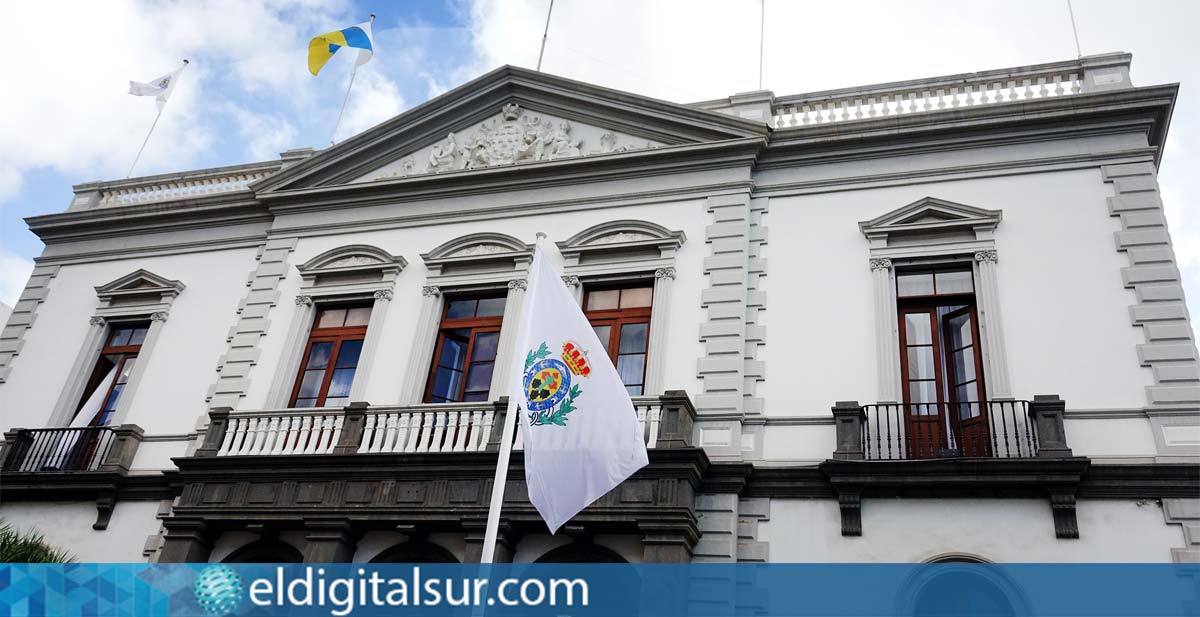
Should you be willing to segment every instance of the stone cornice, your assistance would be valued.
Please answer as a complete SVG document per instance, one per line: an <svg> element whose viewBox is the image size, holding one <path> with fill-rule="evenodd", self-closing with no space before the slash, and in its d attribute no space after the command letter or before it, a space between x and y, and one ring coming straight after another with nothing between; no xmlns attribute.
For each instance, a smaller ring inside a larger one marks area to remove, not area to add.
<svg viewBox="0 0 1200 617"><path fill-rule="evenodd" d="M269 210L252 196L244 192L168 202L98 208L27 217L25 221L30 230L47 244L117 236L126 237L135 233L173 231L254 223L269 223L273 217Z"/></svg>
<svg viewBox="0 0 1200 617"><path fill-rule="evenodd" d="M1136 131L1144 131L1151 146L1160 148L1164 143L1178 89L1178 84L1163 85L975 107L827 124L776 129L758 165L759 169L785 167L800 161L808 164L844 159L845 155L863 156L869 148L878 156L892 156L922 147L921 141L943 140L928 145L942 149L961 148L1031 138L1019 131L1032 131L1032 137L1040 140L1071 135Z"/></svg>
<svg viewBox="0 0 1200 617"><path fill-rule="evenodd" d="M766 142L765 138L745 138L708 143L663 147L653 149L480 169L421 175L379 181L262 193L258 196L276 213L375 205L418 200L446 198L599 182L736 167L751 168L758 153Z"/></svg>

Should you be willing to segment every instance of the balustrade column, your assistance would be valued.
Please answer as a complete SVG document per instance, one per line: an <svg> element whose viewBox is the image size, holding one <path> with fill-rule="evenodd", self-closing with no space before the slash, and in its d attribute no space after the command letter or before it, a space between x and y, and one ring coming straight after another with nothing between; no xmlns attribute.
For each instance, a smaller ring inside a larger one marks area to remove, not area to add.
<svg viewBox="0 0 1200 617"><path fill-rule="evenodd" d="M669 340L667 326L670 320L669 312L671 308L671 293L676 274L675 267L665 267L656 269L652 301L647 361L645 373L644 395L657 395L662 393L665 386L665 372L666 348Z"/></svg>
<svg viewBox="0 0 1200 617"><path fill-rule="evenodd" d="M435 346L443 308L443 300L440 287L428 285L422 288L422 303L416 323L417 327L405 374L400 403L410 405L422 403L427 377Z"/></svg>
<svg viewBox="0 0 1200 617"><path fill-rule="evenodd" d="M489 400L495 400L504 393L509 385L503 377L507 375L511 363L514 357L513 342L520 321L521 309L527 285L527 279L516 279L508 281L508 290L495 363L489 396Z"/></svg>
<svg viewBox="0 0 1200 617"><path fill-rule="evenodd" d="M997 253L994 249L974 253L976 268L976 295L980 322L979 327L982 338L982 353L989 399L1011 399L1012 395L1009 375L998 294L998 284L996 272L997 262Z"/></svg>
<svg viewBox="0 0 1200 617"><path fill-rule="evenodd" d="M900 351L898 337L897 320L896 293L892 278L892 260L885 258L871 258L870 262L875 300L875 322L877 357L877 374L879 397L880 403L893 403L901 400L900 370L898 364Z"/></svg>

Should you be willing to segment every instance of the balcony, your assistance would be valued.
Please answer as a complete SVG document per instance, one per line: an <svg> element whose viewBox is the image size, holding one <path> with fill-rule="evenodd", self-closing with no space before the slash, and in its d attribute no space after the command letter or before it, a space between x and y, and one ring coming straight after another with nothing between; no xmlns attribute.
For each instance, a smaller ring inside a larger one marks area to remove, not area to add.
<svg viewBox="0 0 1200 617"><path fill-rule="evenodd" d="M128 487L128 473L143 436L143 430L136 425L35 429L17 428L4 433L3 449L0 453L0 474L5 500L31 499L36 500L60 500L97 499L98 517L92 528L99 530L106 528L119 493L139 489Z"/></svg>
<svg viewBox="0 0 1200 617"><path fill-rule="evenodd" d="M210 423L203 445L195 452L198 457L377 454L471 453L497 450L505 409L504 403L462 403L403 406L370 406L365 403L354 403L344 409L298 409L242 411L220 408L210 411ZM633 402L648 448L684 447L690 442L691 418L677 398L669 395L664 397L635 397ZM517 452L524 448L519 430L512 445Z"/></svg>
<svg viewBox="0 0 1200 617"><path fill-rule="evenodd" d="M367 531L403 529L414 536L438 532L464 533L470 559L479 559L507 403L503 402L385 406L353 403L342 409L303 409L236 411L226 408L211 409L203 440L192 456L176 458L181 494L168 519L161 561L186 561L204 557L218 534L233 530L248 530L260 534L292 529L327 539L326 529L335 528L338 540L330 545L347 546ZM649 464L580 514L572 523L588 533L641 534L645 539L645 558L650 561L687 561L700 534L694 496L710 463L702 450L691 446L695 411L685 391L670 391L661 396L632 399L649 449ZM527 498L522 442L517 433L506 487L500 543L508 552L524 533L544 533L545 526Z"/></svg>
<svg viewBox="0 0 1200 617"><path fill-rule="evenodd" d="M1057 538L1079 538L1075 509L1076 493L1091 461L1074 455L1066 443L1063 416L1066 404L1057 395L1037 396L1031 401L1014 400L961 403L904 404L890 403L862 405L854 401L837 403L833 408L837 444L831 458L820 465L840 501L843 536L862 536L861 499L865 496L908 497L1049 497Z"/></svg>

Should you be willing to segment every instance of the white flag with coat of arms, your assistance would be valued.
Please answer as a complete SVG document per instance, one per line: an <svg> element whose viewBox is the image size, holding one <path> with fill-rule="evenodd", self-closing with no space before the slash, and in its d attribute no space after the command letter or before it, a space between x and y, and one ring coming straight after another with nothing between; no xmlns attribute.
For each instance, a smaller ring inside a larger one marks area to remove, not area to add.
<svg viewBox="0 0 1200 617"><path fill-rule="evenodd" d="M180 74L189 63L186 59L182 65L170 73L154 79L147 83L130 81L129 94L137 96L155 96L159 111L163 108L172 93Z"/></svg>
<svg viewBox="0 0 1200 617"><path fill-rule="evenodd" d="M523 433L525 472L530 500L546 522L552 534L574 516L648 463L643 430L624 384L576 300L547 259L540 246L536 246L515 343L509 395L515 402Z"/></svg>

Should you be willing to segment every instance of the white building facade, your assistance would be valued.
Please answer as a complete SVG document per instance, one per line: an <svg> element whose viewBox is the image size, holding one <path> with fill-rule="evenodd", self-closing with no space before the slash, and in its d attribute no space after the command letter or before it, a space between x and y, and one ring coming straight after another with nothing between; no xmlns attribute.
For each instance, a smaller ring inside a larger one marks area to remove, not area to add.
<svg viewBox="0 0 1200 617"><path fill-rule="evenodd" d="M784 97L761 91L692 105L673 104L516 68L500 68L324 151L293 150L276 161L77 186L67 211L26 220L47 246L0 336L0 396L4 433L0 515L89 561L471 561L479 558L504 405L498 376L523 353L510 347L536 232L548 233L552 257L602 339L630 391L650 449L651 464L551 537L525 498L518 452L508 488L498 560L530 561L1200 561L1200 366L1155 177L1178 86L1132 86L1128 53L1072 61Z"/></svg>

